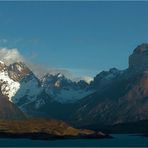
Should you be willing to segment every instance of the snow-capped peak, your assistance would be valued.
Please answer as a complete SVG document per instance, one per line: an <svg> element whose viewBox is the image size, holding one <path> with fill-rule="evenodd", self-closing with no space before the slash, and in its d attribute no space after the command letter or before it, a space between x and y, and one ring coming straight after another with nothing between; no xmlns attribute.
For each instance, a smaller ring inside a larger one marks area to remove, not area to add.
<svg viewBox="0 0 148 148"><path fill-rule="evenodd" d="M43 88L42 88L39 80L25 64L21 62L17 62L7 66L3 63L2 65L0 62L0 90L3 95L8 96L9 100L10 101L16 104L18 104L19 107L21 107L34 101L38 100L38 102L44 102L44 100L41 101L38 96L43 92Z"/></svg>
<svg viewBox="0 0 148 148"><path fill-rule="evenodd" d="M0 61L0 64L4 64L4 62L2 61Z"/></svg>
<svg viewBox="0 0 148 148"><path fill-rule="evenodd" d="M20 87L20 84L17 82L16 82L9 78L9 77L7 72L0 72L0 76L1 90L3 95L7 95L8 96L10 101L11 101L11 98L15 95L17 91Z"/></svg>
<svg viewBox="0 0 148 148"><path fill-rule="evenodd" d="M0 71L5 71L7 67L4 62L0 61Z"/></svg>
<svg viewBox="0 0 148 148"><path fill-rule="evenodd" d="M80 82L73 81L67 78L63 75L60 73L56 74L58 75L53 75L49 74L45 75L43 79L42 80L42 85L45 90L45 92L52 96L55 100L62 103L69 102L74 102L80 99L93 92L93 90L88 90L89 84L87 83L83 80L79 81Z"/></svg>
<svg viewBox="0 0 148 148"><path fill-rule="evenodd" d="M59 78L63 77L64 75L60 73L58 73L57 76Z"/></svg>

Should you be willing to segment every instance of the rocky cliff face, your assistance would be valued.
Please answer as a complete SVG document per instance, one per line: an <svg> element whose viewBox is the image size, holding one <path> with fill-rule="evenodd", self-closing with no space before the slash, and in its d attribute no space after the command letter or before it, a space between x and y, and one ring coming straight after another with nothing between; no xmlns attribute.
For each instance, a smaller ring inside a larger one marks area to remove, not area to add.
<svg viewBox="0 0 148 148"><path fill-rule="evenodd" d="M141 44L135 49L133 53L129 58L129 68L125 70L116 77L113 79L112 83L108 83L109 87L105 87L101 92L99 88L95 93L90 95L79 101L76 108L74 115L75 119L76 120L72 121L79 125L82 124L82 125L87 124L93 125L98 124L112 124L130 122L142 120L147 120L148 118L148 44ZM96 76L99 77L96 79L102 80L101 73L101 75ZM98 81L99 83L95 85L100 86L100 82ZM107 73L102 74L107 76Z"/></svg>
<svg viewBox="0 0 148 148"><path fill-rule="evenodd" d="M130 68L137 70L135 71L140 71L145 69L148 68L148 44L144 43L136 47L132 54L131 56L130 54L129 61L129 68L132 69Z"/></svg>
<svg viewBox="0 0 148 148"><path fill-rule="evenodd" d="M95 90L101 90L107 87L119 77L120 77L120 75L124 72L115 68L112 68L108 71L103 71L98 74L94 77L94 81L91 82L90 86Z"/></svg>
<svg viewBox="0 0 148 148"><path fill-rule="evenodd" d="M27 76L25 75L33 75L32 71L23 63L22 62L19 62L11 64L8 66L8 74L11 79L15 81L20 81L25 77Z"/></svg>
<svg viewBox="0 0 148 148"><path fill-rule="evenodd" d="M90 96L85 98L79 102L76 108L74 115L75 119L73 122L78 125L97 125L103 124L103 125L107 124L110 125L120 123L130 122L142 120L147 120L148 118L148 87L147 83L148 77L146 70L145 72L136 76L132 77L123 77L119 80L116 81L103 91L98 91Z"/></svg>

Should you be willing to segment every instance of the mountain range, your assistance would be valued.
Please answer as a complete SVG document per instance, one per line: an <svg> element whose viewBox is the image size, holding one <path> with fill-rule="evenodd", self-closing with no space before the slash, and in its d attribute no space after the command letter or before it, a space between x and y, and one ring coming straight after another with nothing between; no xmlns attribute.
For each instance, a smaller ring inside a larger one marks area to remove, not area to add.
<svg viewBox="0 0 148 148"><path fill-rule="evenodd" d="M25 64L26 63L18 62L8 65L7 65L1 61L0 64L0 89L3 100L5 100L16 107L20 108L21 111L30 117L49 118L53 118L63 120L68 122L78 127L96 127L112 125L130 122L135 122L143 120L148 120L148 44L144 43L135 48L133 52L129 57L129 65L127 69L123 70L119 70L115 68L112 68L108 71L103 71L98 74L94 77L94 80L88 83L83 80L78 81L80 82L75 82L67 78L63 74L59 73L55 75L48 73L44 76L42 78L38 78Z"/></svg>

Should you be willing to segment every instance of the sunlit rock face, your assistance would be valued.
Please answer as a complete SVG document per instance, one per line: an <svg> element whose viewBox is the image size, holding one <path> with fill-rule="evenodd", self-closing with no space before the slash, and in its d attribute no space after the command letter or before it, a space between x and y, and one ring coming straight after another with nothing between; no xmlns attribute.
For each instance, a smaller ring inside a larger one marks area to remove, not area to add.
<svg viewBox="0 0 148 148"><path fill-rule="evenodd" d="M136 47L132 54L131 56L130 54L129 61L129 68L130 68L134 69L138 71L143 70L148 68L148 44L146 43L144 43Z"/></svg>
<svg viewBox="0 0 148 148"><path fill-rule="evenodd" d="M15 62L17 63L10 64L8 67L8 73L9 77L15 81L21 81L26 75L30 75L33 73L31 71L24 63L20 62Z"/></svg>

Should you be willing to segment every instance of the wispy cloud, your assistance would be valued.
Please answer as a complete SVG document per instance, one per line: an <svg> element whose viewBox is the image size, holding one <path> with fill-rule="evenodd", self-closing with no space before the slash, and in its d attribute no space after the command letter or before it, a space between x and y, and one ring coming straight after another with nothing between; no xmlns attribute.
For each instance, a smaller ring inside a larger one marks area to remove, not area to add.
<svg viewBox="0 0 148 148"><path fill-rule="evenodd" d="M77 82L81 80L83 80L89 84L90 84L90 82L94 80L94 78L89 76L83 76L81 77L73 77L73 79L72 80Z"/></svg>
<svg viewBox="0 0 148 148"><path fill-rule="evenodd" d="M0 44L5 44L9 41L8 40L4 38L0 38Z"/></svg>
<svg viewBox="0 0 148 148"><path fill-rule="evenodd" d="M20 61L25 62L25 58L19 53L18 49L14 48L15 49L1 48L0 51L0 60L6 63L7 64L9 64Z"/></svg>
<svg viewBox="0 0 148 148"><path fill-rule="evenodd" d="M18 38L13 38L7 37L9 38L0 37L0 45L1 47L6 46L7 47L12 46L10 47L15 47L19 45L30 45L30 46L39 44L40 42L41 44L41 40L39 38L35 37L30 38L26 39L27 38L20 38L22 37Z"/></svg>
<svg viewBox="0 0 148 148"><path fill-rule="evenodd" d="M8 65L13 63L16 62L25 62L25 64L27 64L31 70L35 72L36 75L41 76L45 74L46 73L50 73L54 75L54 74L61 73L65 75L65 76L70 78L71 75L69 71L64 69L59 69L53 68L46 66L44 66L39 64L35 64L31 61L36 57L38 56L35 54L31 54L29 58L28 56L27 58L22 55L17 48L10 49L6 48L0 48L0 60L4 62Z"/></svg>

